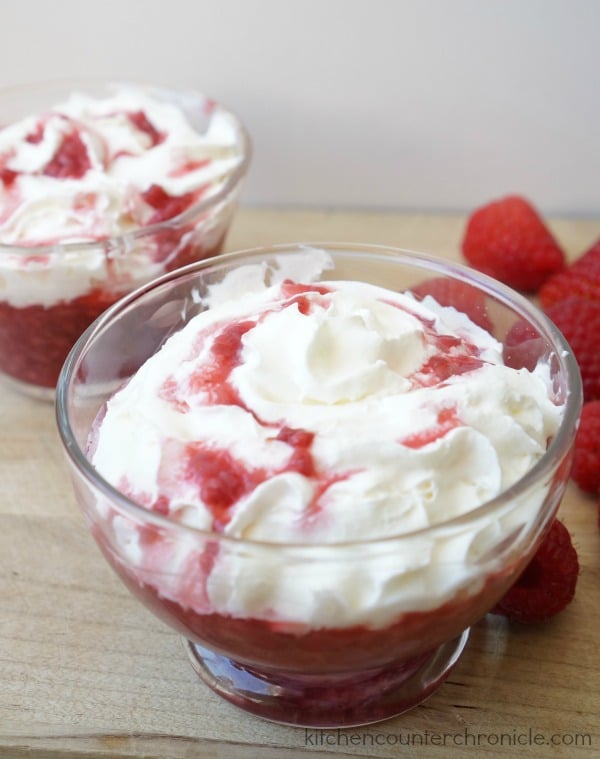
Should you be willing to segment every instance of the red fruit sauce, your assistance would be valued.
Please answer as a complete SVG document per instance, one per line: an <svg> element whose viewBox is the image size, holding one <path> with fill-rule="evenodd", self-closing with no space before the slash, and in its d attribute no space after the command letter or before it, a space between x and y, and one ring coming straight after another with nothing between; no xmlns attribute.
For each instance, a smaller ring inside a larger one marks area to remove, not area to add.
<svg viewBox="0 0 600 759"><path fill-rule="evenodd" d="M136 128L143 132L149 137L152 147L161 144L166 138L166 134L156 129L143 110L135 112L128 112L127 115L129 119Z"/></svg>
<svg viewBox="0 0 600 759"><path fill-rule="evenodd" d="M148 221L148 225L156 224L174 217L182 213L201 198L205 188L179 196L171 196L159 185L153 184L145 191L141 195L144 201L155 210L154 211Z"/></svg>
<svg viewBox="0 0 600 759"><path fill-rule="evenodd" d="M194 653L206 670L206 682L222 696L243 709L264 718L285 723L317 727L346 726L382 720L413 707L424 700L439 687L449 672L447 668L429 677L425 668L431 664L439 647L461 635L473 622L483 617L508 588L513 578L511 570L490 576L480 591L473 596L460 595L432 611L405 613L385 628L375 629L362 625L334 628L309 628L300 621L296 624L200 612L164 597L157 586L143 582L113 554L96 526L94 534L105 556L135 597L195 646ZM205 551L203 572L209 573L218 547L213 542L214 551ZM225 689L218 688L218 678L224 678ZM403 686L415 676L408 690Z"/></svg>
<svg viewBox="0 0 600 759"><path fill-rule="evenodd" d="M425 699L446 679L448 668L432 676L416 674L423 668L429 666L440 646L457 638L472 624L483 617L504 594L522 568L522 559L488 576L481 588L471 594L462 591L437 608L426 611L404 613L384 628L371 628L365 625L331 628L311 628L300 620L296 623L237 617L212 612L202 613L163 596L159 586L143 580L112 551L97 524L92 532L107 559L133 594L158 616L200 649L194 651L207 668L209 685L216 677L224 677L229 686L218 692L233 703L263 718L294 724L317 726L351 725L381 720L411 708ZM207 577L210 573L220 546L211 540L201 555L199 572ZM417 677L405 692L402 686L413 676Z"/></svg>
<svg viewBox="0 0 600 759"><path fill-rule="evenodd" d="M124 293L95 288L91 291L70 301L64 301L48 307L37 305L19 307L0 301L0 372L18 381L43 388L54 388L64 361L76 341L89 325L108 307L118 300ZM169 271L220 252L224 241L224 236L212 248L206 249L193 244L185 246L164 268ZM158 240L159 256L166 256L172 251L175 239L179 240L182 234L181 230L166 230L164 237L153 237Z"/></svg>
<svg viewBox="0 0 600 759"><path fill-rule="evenodd" d="M45 175L60 179L78 179L84 176L91 167L90 161L87 150L78 132L74 130L64 136L62 141L58 149L51 160L46 166L43 172Z"/></svg>
<svg viewBox="0 0 600 759"><path fill-rule="evenodd" d="M356 671L387 665L391 662L403 661L430 651L460 633L476 620L484 616L509 586L512 575L510 569L489 577L481 590L473 596L461 594L439 607L429 611L405 613L385 628L371 628L363 625L335 628L309 628L301 621L295 624L229 616L216 613L200 613L162 596L159 588L140 582L131 571L116 563L113 555L111 562L132 592L156 613L175 627L188 638L247 665L293 672L311 672L316 673Z"/></svg>

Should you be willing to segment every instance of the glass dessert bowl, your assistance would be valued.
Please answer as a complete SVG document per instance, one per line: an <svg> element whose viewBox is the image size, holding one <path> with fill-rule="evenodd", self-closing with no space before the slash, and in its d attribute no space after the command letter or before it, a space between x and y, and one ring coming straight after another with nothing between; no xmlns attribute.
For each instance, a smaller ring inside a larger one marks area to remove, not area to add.
<svg viewBox="0 0 600 759"><path fill-rule="evenodd" d="M250 140L239 118L215 102L197 92L128 84L71 81L16 87L0 91L0 377L24 392L43 398L53 398L59 371L75 341L101 312L125 294L163 273L220 252L233 215L242 179L247 170L251 153Z"/></svg>
<svg viewBox="0 0 600 759"><path fill-rule="evenodd" d="M442 684L466 645L469 627L485 615L525 568L556 512L567 482L581 398L579 373L563 338L544 315L519 295L481 274L424 255L382 247L326 244L282 246L219 256L166 275L122 299L90 326L67 358L57 387L57 420L77 498L104 557L136 597L183 636L194 670L220 696L256 715L287 724L317 727L355 726L385 719L420 704Z"/></svg>

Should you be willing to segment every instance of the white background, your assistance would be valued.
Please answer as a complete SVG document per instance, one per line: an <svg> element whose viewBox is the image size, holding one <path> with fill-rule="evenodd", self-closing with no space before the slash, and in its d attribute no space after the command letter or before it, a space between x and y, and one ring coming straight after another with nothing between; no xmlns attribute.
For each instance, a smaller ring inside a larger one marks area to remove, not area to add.
<svg viewBox="0 0 600 759"><path fill-rule="evenodd" d="M416 210L466 210L510 191L526 194L547 214L600 215L600 0L171 0L0 0L0 86L53 78L95 76L194 86L239 112L254 137L255 155L243 198L247 205L298 205L310 207Z"/></svg>

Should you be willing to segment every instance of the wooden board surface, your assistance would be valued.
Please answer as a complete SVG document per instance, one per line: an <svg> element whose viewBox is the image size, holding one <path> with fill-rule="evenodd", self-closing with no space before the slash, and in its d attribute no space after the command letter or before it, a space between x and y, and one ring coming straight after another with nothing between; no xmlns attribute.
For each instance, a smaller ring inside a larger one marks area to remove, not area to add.
<svg viewBox="0 0 600 759"><path fill-rule="evenodd" d="M422 706L398 718L362 729L313 732L276 725L251 717L218 698L199 681L189 665L179 638L131 597L103 561L75 505L57 437L52 406L0 388L0 756L7 757L135 757L181 759L192 757L348 757L353 756L410 757L583 757L600 756L600 535L595 502L570 485L559 514L573 533L582 566L576 599L565 613L542 626L518 627L491 615L474 627L466 652L445 685ZM239 213L228 240L228 250L288 241L339 241L390 244L458 260L464 218L457 216L257 210L245 209ZM600 236L600 221L554 220L551 226L572 258Z"/></svg>

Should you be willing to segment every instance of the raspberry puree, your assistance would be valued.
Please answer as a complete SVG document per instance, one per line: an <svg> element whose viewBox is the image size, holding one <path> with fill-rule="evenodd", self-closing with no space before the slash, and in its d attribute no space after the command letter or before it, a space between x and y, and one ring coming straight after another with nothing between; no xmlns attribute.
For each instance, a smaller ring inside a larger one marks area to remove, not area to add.
<svg viewBox="0 0 600 759"><path fill-rule="evenodd" d="M71 300L48 306L37 304L21 307L14 307L9 303L0 301L0 372L18 381L43 388L54 389L63 364L71 348L88 326L107 308L118 300L124 293L107 290L98 287L85 294ZM165 266L165 271L170 271L205 257L216 255L221 251L224 240L220 239L210 250L189 245L182 248L176 257ZM159 249L168 253L172 251L177 233L173 232L163 238L157 234L156 240Z"/></svg>
<svg viewBox="0 0 600 759"><path fill-rule="evenodd" d="M474 620L483 617L497 599L504 594L523 567L523 560L489 576L477 594L458 594L454 599L431 611L405 613L385 627L376 630L366 625L312 629L301 623L293 624L212 613L204 614L164 597L158 585L143 582L113 553L103 533L96 529L95 537L105 556L133 594L158 616L180 632L193 645L201 645L195 655L206 656L209 685L215 677L225 677L228 688L219 688L219 693L233 703L261 717L275 721L318 727L342 726L382 720L411 708L424 700L443 682L450 670L440 672L429 679L418 672L432 663L437 648L460 635ZM206 574L212 571L219 547L210 542L202 556L200 572ZM404 686L414 676L419 678L404 694ZM160 536L154 532L154 539L160 541ZM278 694L267 698L265 693Z"/></svg>
<svg viewBox="0 0 600 759"><path fill-rule="evenodd" d="M239 618L215 613L205 614L164 597L158 585L141 582L112 552L105 537L97 531L95 537L109 562L126 583L130 590L158 615L177 627L183 635L219 652L235 656L236 660L246 665L259 664L264 667L293 672L307 671L324 673L367 669L384 665L391 660L402 661L432 650L442 642L458 634L468 626L473 618L481 618L507 589L518 565L506 567L502 572L491 574L479 592L475 595L461 594L432 611L405 613L382 628L374 629L367 625L312 629L302 622L288 623L252 618ZM205 570L211 563L206 558L218 550L216 546L204 555ZM154 538L160 540L158 533L150 531Z"/></svg>

